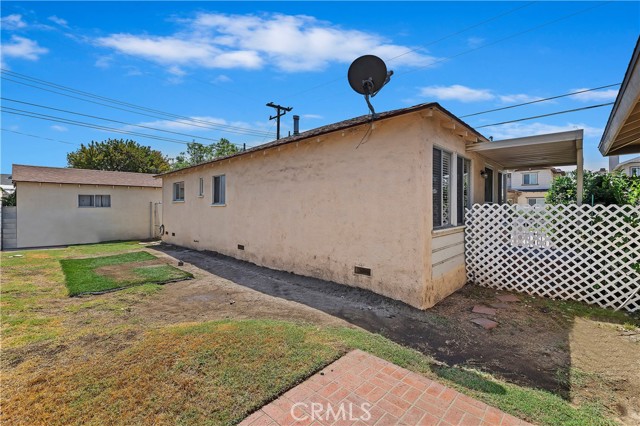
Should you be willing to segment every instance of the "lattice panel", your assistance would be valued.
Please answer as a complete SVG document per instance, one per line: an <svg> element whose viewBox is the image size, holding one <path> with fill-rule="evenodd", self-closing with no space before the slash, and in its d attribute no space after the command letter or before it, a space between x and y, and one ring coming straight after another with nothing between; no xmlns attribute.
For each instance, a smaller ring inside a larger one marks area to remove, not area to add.
<svg viewBox="0 0 640 426"><path fill-rule="evenodd" d="M560 205L531 206L487 204L475 204L466 214L465 249L467 277L471 281L483 286L525 293L557 299L576 300L612 309L625 309L632 312L640 310L640 206L594 206Z"/></svg>

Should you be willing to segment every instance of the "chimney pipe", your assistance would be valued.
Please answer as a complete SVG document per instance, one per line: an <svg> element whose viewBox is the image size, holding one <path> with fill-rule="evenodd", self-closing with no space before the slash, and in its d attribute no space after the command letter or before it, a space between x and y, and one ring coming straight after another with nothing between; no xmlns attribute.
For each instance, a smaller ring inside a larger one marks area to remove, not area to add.
<svg viewBox="0 0 640 426"><path fill-rule="evenodd" d="M299 124L300 116L298 115L293 115L293 134L294 136L299 135Z"/></svg>

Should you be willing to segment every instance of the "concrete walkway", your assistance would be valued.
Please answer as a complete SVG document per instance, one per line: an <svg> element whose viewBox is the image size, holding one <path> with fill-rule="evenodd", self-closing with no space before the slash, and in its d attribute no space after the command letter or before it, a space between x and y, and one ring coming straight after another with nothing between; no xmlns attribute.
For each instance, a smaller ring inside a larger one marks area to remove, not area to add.
<svg viewBox="0 0 640 426"><path fill-rule="evenodd" d="M523 421L438 383L362 351L354 350L245 419L240 426L337 425L366 425L387 426L400 425L477 426L530 425Z"/></svg>

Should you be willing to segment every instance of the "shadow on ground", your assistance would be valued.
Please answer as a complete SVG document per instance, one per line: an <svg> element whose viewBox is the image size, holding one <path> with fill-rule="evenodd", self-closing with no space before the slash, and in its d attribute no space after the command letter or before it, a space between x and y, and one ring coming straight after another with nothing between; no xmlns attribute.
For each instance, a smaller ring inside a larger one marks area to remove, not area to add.
<svg viewBox="0 0 640 426"><path fill-rule="evenodd" d="M571 384L566 378L571 371L570 336L573 318L525 300L499 310L494 319L499 322L499 327L489 331L471 323L471 319L483 316L471 312L474 305L497 303L495 290L468 285L427 311L422 311L405 304L365 290L267 268L212 252L197 251L164 244L153 248L225 279L268 295L296 302L319 310L374 333L378 333L400 344L414 348L450 366L470 367L494 374L514 383L547 390L566 398L570 398ZM490 393L503 393L501 386L486 380L476 373L444 367L433 370L438 374L464 386Z"/></svg>

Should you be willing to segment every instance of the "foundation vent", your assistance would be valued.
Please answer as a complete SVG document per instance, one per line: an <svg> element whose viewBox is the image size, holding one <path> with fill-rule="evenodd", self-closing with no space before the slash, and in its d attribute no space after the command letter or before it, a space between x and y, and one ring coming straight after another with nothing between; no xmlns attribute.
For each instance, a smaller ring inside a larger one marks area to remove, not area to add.
<svg viewBox="0 0 640 426"><path fill-rule="evenodd" d="M175 236L175 233L170 234L173 236Z"/></svg>
<svg viewBox="0 0 640 426"><path fill-rule="evenodd" d="M354 268L354 273L357 275L371 276L371 270L372 269L356 266Z"/></svg>
<svg viewBox="0 0 640 426"><path fill-rule="evenodd" d="M237 247L238 250L245 250L245 246L240 244L238 244Z"/></svg>

